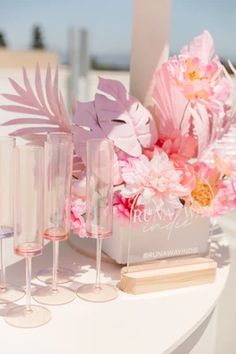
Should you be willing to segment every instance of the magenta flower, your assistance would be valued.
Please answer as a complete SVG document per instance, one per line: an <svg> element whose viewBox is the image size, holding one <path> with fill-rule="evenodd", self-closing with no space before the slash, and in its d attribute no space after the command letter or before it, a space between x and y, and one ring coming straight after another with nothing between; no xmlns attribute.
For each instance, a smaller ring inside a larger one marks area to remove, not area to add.
<svg viewBox="0 0 236 354"><path fill-rule="evenodd" d="M130 217L131 209L135 207L134 202L134 197L128 198L123 197L121 193L121 191L117 191L114 193L113 204L114 215L118 216L122 216L128 218Z"/></svg>

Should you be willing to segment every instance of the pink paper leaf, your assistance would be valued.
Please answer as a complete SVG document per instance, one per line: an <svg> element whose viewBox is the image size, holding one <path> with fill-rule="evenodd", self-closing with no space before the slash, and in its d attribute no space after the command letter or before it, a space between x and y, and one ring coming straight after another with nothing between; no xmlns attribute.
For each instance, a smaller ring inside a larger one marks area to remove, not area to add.
<svg viewBox="0 0 236 354"><path fill-rule="evenodd" d="M68 132L71 130L70 125L61 93L58 89L58 69L57 69L53 80L50 66L49 64L46 71L45 90L43 88L40 70L39 66L37 64L35 71L35 90L29 80L26 70L23 67L23 72L24 88L13 80L9 79L17 95L7 94L2 95L7 99L19 105L1 105L0 107L4 110L19 113L36 115L33 119L29 117L28 124L36 124L36 120L38 119L38 124L42 124L44 121L36 116L42 116L46 119L44 123L53 125L57 131L63 131ZM25 124L23 118L15 118L14 123L15 124ZM48 131L48 128L42 126L38 129L43 132ZM17 134L24 133L24 129L17 130ZM7 125L9 121L3 124ZM10 121L10 124L14 124Z"/></svg>
<svg viewBox="0 0 236 354"><path fill-rule="evenodd" d="M198 157L202 156L204 151L205 151L209 144L210 134L210 129L209 118L208 113L205 106L203 104L197 103L194 108L190 108L193 120L194 132L196 134L198 141Z"/></svg>
<svg viewBox="0 0 236 354"><path fill-rule="evenodd" d="M116 80L109 79L105 79L101 77L99 77L98 91L99 90L113 97L121 100L124 101L128 99L128 94L124 86L120 81Z"/></svg>
<svg viewBox="0 0 236 354"><path fill-rule="evenodd" d="M9 135L16 136L20 136L25 137L25 136L30 134L31 135L38 134L42 133L42 128L40 127L26 127L28 128L23 128L15 130L14 132ZM59 132L60 130L59 128L53 127L48 127L45 129L45 133L52 132Z"/></svg>
<svg viewBox="0 0 236 354"><path fill-rule="evenodd" d="M155 86L152 95L154 102L154 110L157 121L158 129L161 136L169 136L170 132L176 130L180 130L182 135L188 134L190 127L190 112L188 108L188 101L182 92L174 85L170 75L169 66L168 62L162 65L160 69L156 71L155 76Z"/></svg>
<svg viewBox="0 0 236 354"><path fill-rule="evenodd" d="M14 105L1 105L0 108L6 111L21 113L28 114L42 115L43 116L45 115L44 112L36 108L27 107Z"/></svg>
<svg viewBox="0 0 236 354"><path fill-rule="evenodd" d="M98 89L105 94L101 94L97 93L95 96L95 108L98 118L98 122L106 137L107 137L114 141L114 145L130 155L135 157L140 156L143 147L150 147L154 145L157 139L157 132L156 127L150 112L139 103L138 100L131 96L129 96L124 86L115 80L101 79L100 77L99 82Z"/></svg>
<svg viewBox="0 0 236 354"><path fill-rule="evenodd" d="M74 137L74 143L76 152L78 156L82 159L85 164L86 162L86 141L90 139L97 138L105 138L105 135L99 125L95 109L94 101L88 102L77 102L73 118L72 132Z"/></svg>
<svg viewBox="0 0 236 354"><path fill-rule="evenodd" d="M38 98L40 103L42 107L47 108L47 107L44 96L42 87L42 83L40 69L39 64L36 65L35 74L35 87Z"/></svg>
<svg viewBox="0 0 236 354"><path fill-rule="evenodd" d="M51 124L48 120L40 118L17 118L8 121L2 124L2 126L7 126L21 124L25 125L26 124L47 124L45 125Z"/></svg>
<svg viewBox="0 0 236 354"><path fill-rule="evenodd" d="M27 93L26 92L15 80L14 80L10 78L9 79L9 80L13 88L15 89L16 93L17 93L21 96L22 96Z"/></svg>

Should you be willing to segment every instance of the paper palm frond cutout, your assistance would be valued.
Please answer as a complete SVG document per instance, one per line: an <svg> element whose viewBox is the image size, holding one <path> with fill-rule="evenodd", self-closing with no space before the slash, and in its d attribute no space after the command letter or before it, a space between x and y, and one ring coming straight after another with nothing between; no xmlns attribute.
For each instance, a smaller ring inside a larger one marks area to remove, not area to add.
<svg viewBox="0 0 236 354"><path fill-rule="evenodd" d="M23 75L24 87L20 86L15 80L9 78L10 83L14 89L16 94L2 94L2 96L15 103L10 105L1 105L0 108L7 111L18 113L20 117L9 120L2 124L6 126L22 124L37 125L37 127L26 127L15 130L10 134L13 135L34 137L34 140L41 137L42 133L56 131L70 132L71 130L62 95L58 87L58 67L55 73L54 77L52 77L51 68L49 64L47 68L46 73L45 87L42 83L41 75L39 65L37 65L35 72L34 89L29 80L26 70L23 67ZM29 118L21 117L20 114L26 114L31 116Z"/></svg>

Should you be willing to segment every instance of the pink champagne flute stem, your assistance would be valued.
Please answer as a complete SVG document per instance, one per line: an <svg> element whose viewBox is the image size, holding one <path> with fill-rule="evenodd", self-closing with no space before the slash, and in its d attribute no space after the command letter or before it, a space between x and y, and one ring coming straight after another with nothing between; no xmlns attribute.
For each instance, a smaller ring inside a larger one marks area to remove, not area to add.
<svg viewBox="0 0 236 354"><path fill-rule="evenodd" d="M26 258L25 256L26 266L26 309L27 311L31 311L31 276L32 262L32 258L31 256L27 256Z"/></svg>
<svg viewBox="0 0 236 354"><path fill-rule="evenodd" d="M57 291L57 285L58 267L59 249L59 241L53 241L53 274L52 289L53 291Z"/></svg>
<svg viewBox="0 0 236 354"><path fill-rule="evenodd" d="M4 241L1 237L0 242L0 260L1 266L0 283L0 287L1 289L5 289L6 287L6 276L5 259L4 245Z"/></svg>
<svg viewBox="0 0 236 354"><path fill-rule="evenodd" d="M98 238L96 242L96 279L95 288L100 289L101 285L100 275L101 271L101 259L102 243L102 239Z"/></svg>

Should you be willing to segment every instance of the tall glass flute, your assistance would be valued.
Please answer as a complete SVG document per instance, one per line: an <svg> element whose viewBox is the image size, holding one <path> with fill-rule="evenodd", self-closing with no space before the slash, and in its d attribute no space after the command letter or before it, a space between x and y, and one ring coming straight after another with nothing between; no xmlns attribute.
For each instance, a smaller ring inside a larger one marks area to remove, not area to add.
<svg viewBox="0 0 236 354"><path fill-rule="evenodd" d="M86 228L88 236L97 239L96 262L96 280L95 284L87 284L80 287L77 291L77 296L87 301L98 302L104 302L112 300L117 297L118 291L116 287L108 284L102 284L100 279L101 263L102 239L107 238L112 236L113 208L113 144L110 140L104 139L92 139L87 142L87 159L86 208Z"/></svg>
<svg viewBox="0 0 236 354"><path fill-rule="evenodd" d="M68 191L63 191L62 187L67 189L66 183L68 183L71 173L71 154L72 134L60 132L58 133L49 133L47 136L46 151L51 152L51 162L48 155L45 160L47 165L46 170L49 171L46 188L47 193L46 196L46 205L45 210L52 214L58 212L60 213L59 208L63 208L64 202L64 198L62 194L64 192L68 194ZM55 264L57 269L56 280L57 284L63 284L71 281L75 278L75 273L71 269L59 266L59 242L53 242L53 257L56 258L53 262L54 268L51 267L40 270L36 277L47 284L52 284L55 277L52 276L55 269ZM69 231L68 225L66 225L66 234L53 236L45 232L44 238L53 241L62 241L67 239ZM64 171L64 177L62 173L64 163L67 165L67 170ZM54 183L55 181L54 190L49 185L49 183ZM52 216L48 215L45 216L46 221ZM68 223L68 214L64 222ZM57 204L58 197L61 201ZM64 186L58 184L64 182ZM63 177L65 182L62 181ZM56 211L57 207L59 211ZM68 207L66 212L68 213ZM52 148L52 143L53 145L53 151ZM57 182L56 179L56 174L57 176ZM53 163L54 165L52 170Z"/></svg>
<svg viewBox="0 0 236 354"><path fill-rule="evenodd" d="M44 155L42 147L29 145L15 147L14 202L14 250L17 255L25 257L26 265L26 306L15 306L7 312L5 319L8 324L18 327L28 328L41 326L49 321L51 317L50 313L46 308L39 306L31 305L31 271L32 257L37 256L42 254L43 240L43 206L44 202L43 197L44 163L43 161Z"/></svg>
<svg viewBox="0 0 236 354"><path fill-rule="evenodd" d="M68 239L70 228L70 205L72 172L73 152L72 134L67 133L52 133L48 135L47 141L45 144L45 173L46 177L45 190L45 225L44 238L53 242L53 253L52 284L37 290L34 294L34 299L40 303L52 305L58 305L70 302L75 298L75 293L66 287L58 286L58 266L59 242Z"/></svg>
<svg viewBox="0 0 236 354"><path fill-rule="evenodd" d="M6 283L5 253L5 240L8 238L13 236L13 164L14 166L13 159L15 143L15 137L4 136L6 137L0 137L0 205L0 264L1 268L0 277L0 303L5 303L17 301L25 295L24 291L12 285Z"/></svg>

